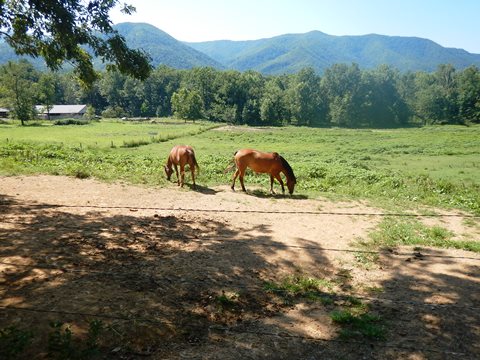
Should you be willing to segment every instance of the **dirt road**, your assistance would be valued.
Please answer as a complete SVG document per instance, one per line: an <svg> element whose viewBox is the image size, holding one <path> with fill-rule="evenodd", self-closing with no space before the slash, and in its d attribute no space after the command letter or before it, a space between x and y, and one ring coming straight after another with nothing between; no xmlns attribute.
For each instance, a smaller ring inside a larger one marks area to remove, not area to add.
<svg viewBox="0 0 480 360"><path fill-rule="evenodd" d="M173 185L166 189L156 189L54 176L0 177L0 327L12 325L33 330L35 347L22 356L40 358L45 356L49 321L67 322L76 336L84 337L89 320L100 319L108 327L101 335L101 350L111 358L128 359L145 358L160 359L476 359L480 353L480 258L478 254L458 250L401 248L378 254L360 253L353 243L367 236L381 220L382 211L357 203L344 203L303 197L264 196L254 193L232 192L228 187L179 189ZM340 326L332 321L330 313L352 306L352 296L373 314L380 316L385 339L376 340L357 334L344 338L339 335ZM322 279L325 283L321 300L265 290L265 283L276 284L292 279ZM466 226L460 216L427 220L437 222L461 235L478 236L478 227Z"/></svg>

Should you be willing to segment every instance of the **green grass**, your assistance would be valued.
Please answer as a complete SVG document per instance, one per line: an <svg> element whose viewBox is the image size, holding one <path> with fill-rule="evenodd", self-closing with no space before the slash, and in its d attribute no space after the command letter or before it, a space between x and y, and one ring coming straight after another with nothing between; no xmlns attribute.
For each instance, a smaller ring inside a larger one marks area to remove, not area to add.
<svg viewBox="0 0 480 360"><path fill-rule="evenodd" d="M96 178L107 181L123 180L128 182L167 187L162 168L169 151L174 144L189 144L195 148L201 172L197 182L203 186L213 186L230 183L232 174L223 174L236 150L246 147L278 152L284 156L294 169L298 182L295 192L311 197L322 196L346 199L364 199L384 208L399 210L429 206L460 209L476 214L480 213L480 126L465 127L453 126L384 130L321 129L295 127L251 129L245 126L230 130L213 129L217 124L207 122L187 123L170 119L160 119L158 123L139 123L112 121L93 122L86 125L44 125L23 127L13 124L0 124L0 175L44 173ZM258 187L268 190L269 176L248 173L245 180L247 189Z"/></svg>
<svg viewBox="0 0 480 360"><path fill-rule="evenodd" d="M386 330L382 322L382 318L380 316L367 313L355 314L348 310L335 310L330 315L331 319L342 327L340 331L340 337L346 339L350 338L363 337L375 340L384 340L386 337Z"/></svg>
<svg viewBox="0 0 480 360"><path fill-rule="evenodd" d="M326 293L326 290L331 291L335 285L329 280L297 275L298 276L291 276L287 277L278 283L274 282L269 282L265 283L264 288L265 291L275 293L283 297L286 302L290 302L292 298L304 298L310 301L318 301L326 305L332 303L333 301L330 295Z"/></svg>
<svg viewBox="0 0 480 360"><path fill-rule="evenodd" d="M57 126L52 122L38 122L36 126L0 125L0 142L24 142L35 144L62 144L72 147L93 148L98 149L112 147L131 147L130 144L137 142L146 145L152 143L167 141L180 137L195 135L218 125L204 121L193 123L185 123L181 121L173 121L169 119L159 119L157 123L132 122L115 120L91 122L83 125L67 125Z"/></svg>
<svg viewBox="0 0 480 360"><path fill-rule="evenodd" d="M306 293L310 291L319 291L323 289L332 289L334 285L331 281L327 280L304 276L289 276L281 281L280 283L276 283L270 282L266 283L264 288L268 291L284 291L293 295L297 295Z"/></svg>
<svg viewBox="0 0 480 360"><path fill-rule="evenodd" d="M337 307L330 314L332 321L341 326L339 334L341 338L363 337L378 340L383 340L386 336L386 330L383 321L380 316L369 313L369 306L353 296L348 296L341 299L342 306L338 307L335 299L339 297L332 291L336 284L329 280L316 278L307 276L297 276L289 276L279 282L267 282L264 286L265 292L275 293L283 299L285 303L290 305L293 300L298 301L306 300L313 302L319 302L328 307Z"/></svg>
<svg viewBox="0 0 480 360"><path fill-rule="evenodd" d="M331 312L330 317L334 323L338 324L341 328L339 334L341 338L366 338L374 340L386 340L386 328L382 317L376 314L371 314L368 304L364 303L357 298L351 296L346 298L342 307Z"/></svg>
<svg viewBox="0 0 480 360"><path fill-rule="evenodd" d="M19 329L15 327L9 327L0 329L0 354L1 358L6 359L16 359L24 350L30 343L33 337L33 333L30 331Z"/></svg>
<svg viewBox="0 0 480 360"><path fill-rule="evenodd" d="M218 306L219 306L221 310L228 309L232 309L238 306L239 294L235 292L228 292L222 291L221 295L216 296L215 300Z"/></svg>
<svg viewBox="0 0 480 360"><path fill-rule="evenodd" d="M369 240L360 243L366 248L393 247L403 245L461 249L474 252L480 252L480 241L470 240L452 240L453 234L444 228L437 226L427 226L415 219L409 219L386 217L382 221L376 230L369 234Z"/></svg>
<svg viewBox="0 0 480 360"><path fill-rule="evenodd" d="M35 351L38 353L45 352L48 359L95 359L100 357L100 351L99 344L105 329L105 327L101 321L95 320L89 322L89 327L85 338L75 338L69 326L59 322L53 322L50 324L51 328L46 344L42 344L46 349L39 349L37 345ZM24 351L30 347L33 347L31 343L35 333L29 330L18 329L13 326L8 328L0 329L0 354L3 359L12 359L25 358L21 356Z"/></svg>
<svg viewBox="0 0 480 360"><path fill-rule="evenodd" d="M354 253L354 257L358 264L362 267L367 270L369 270L375 267L379 260L379 255L378 253L366 252L359 251Z"/></svg>

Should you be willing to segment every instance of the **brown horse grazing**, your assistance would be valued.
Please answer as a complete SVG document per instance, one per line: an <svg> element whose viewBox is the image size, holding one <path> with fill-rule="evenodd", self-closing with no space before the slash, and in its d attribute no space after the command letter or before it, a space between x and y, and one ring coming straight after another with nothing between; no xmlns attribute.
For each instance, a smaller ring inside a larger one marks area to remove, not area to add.
<svg viewBox="0 0 480 360"><path fill-rule="evenodd" d="M185 165L189 165L190 170L192 175L193 188L196 188L195 181L195 168L199 171L200 169L196 159L194 151L192 147L187 145L176 145L171 150L168 158L167 163L164 167L167 177L169 181L173 172L172 168L172 164L175 170L177 178L177 182L182 188L184 185L185 169ZM178 164L180 167L180 171L181 177L179 177L177 166Z"/></svg>
<svg viewBox="0 0 480 360"><path fill-rule="evenodd" d="M239 176L242 189L245 193L244 177L247 166L257 173L270 173L270 190L272 194L274 194L273 187L274 178L278 180L282 188L282 193L285 193L284 184L280 175L282 171L287 178L287 186L290 194L293 194L296 181L296 179L292 169L286 160L276 152L270 153L262 152L250 149L240 149L234 155L234 161L236 166L236 170L233 176L232 190L234 190L235 183L237 176Z"/></svg>

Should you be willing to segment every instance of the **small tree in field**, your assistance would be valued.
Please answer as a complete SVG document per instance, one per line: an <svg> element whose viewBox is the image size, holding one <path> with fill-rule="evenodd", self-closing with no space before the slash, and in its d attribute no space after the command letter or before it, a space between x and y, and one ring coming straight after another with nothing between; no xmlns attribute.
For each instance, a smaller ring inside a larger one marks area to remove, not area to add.
<svg viewBox="0 0 480 360"><path fill-rule="evenodd" d="M203 101L198 91L194 90L190 90L185 88L181 88L178 92L173 93L171 101L172 107L173 112L176 117L187 120L188 119L192 120L199 119L203 117L204 109Z"/></svg>
<svg viewBox="0 0 480 360"><path fill-rule="evenodd" d="M11 109L11 117L21 120L22 126L27 121L35 117L35 85L38 80L38 74L30 63L23 60L17 63L13 62L9 62L0 68L0 93L5 106Z"/></svg>
<svg viewBox="0 0 480 360"><path fill-rule="evenodd" d="M50 111L54 105L55 99L55 85L53 75L49 73L41 74L37 85L38 99L39 101L44 107L48 120L50 120Z"/></svg>
<svg viewBox="0 0 480 360"><path fill-rule="evenodd" d="M83 117L88 120L92 120L95 119L95 109L94 107L89 105L86 110L85 115L84 113Z"/></svg>

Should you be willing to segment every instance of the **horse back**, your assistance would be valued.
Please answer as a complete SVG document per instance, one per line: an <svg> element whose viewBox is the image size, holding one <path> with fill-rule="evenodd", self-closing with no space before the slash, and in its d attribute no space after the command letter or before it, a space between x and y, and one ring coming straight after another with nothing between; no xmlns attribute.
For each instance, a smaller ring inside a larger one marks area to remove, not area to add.
<svg viewBox="0 0 480 360"><path fill-rule="evenodd" d="M180 164L186 160L189 156L189 150L193 149L189 146L183 145L176 145L171 149L169 157L172 163L176 164Z"/></svg>
<svg viewBox="0 0 480 360"><path fill-rule="evenodd" d="M237 167L242 168L249 167L254 171L260 173L274 173L279 171L281 163L279 154L275 152L271 153L258 151L251 149L243 149L236 152L235 156L235 160Z"/></svg>
<svg viewBox="0 0 480 360"><path fill-rule="evenodd" d="M199 167L196 159L194 151L192 147L188 145L177 145L172 148L170 155L170 161L174 164L183 166L187 164L192 168L195 167Z"/></svg>

